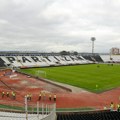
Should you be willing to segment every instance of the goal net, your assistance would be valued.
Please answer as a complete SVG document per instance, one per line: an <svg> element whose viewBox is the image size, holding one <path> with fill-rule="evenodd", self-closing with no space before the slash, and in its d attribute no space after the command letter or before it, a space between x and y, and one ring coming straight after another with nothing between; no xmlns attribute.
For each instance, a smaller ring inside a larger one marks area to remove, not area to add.
<svg viewBox="0 0 120 120"><path fill-rule="evenodd" d="M37 71L36 72L36 76L39 77L46 78L46 71L43 71L39 70Z"/></svg>

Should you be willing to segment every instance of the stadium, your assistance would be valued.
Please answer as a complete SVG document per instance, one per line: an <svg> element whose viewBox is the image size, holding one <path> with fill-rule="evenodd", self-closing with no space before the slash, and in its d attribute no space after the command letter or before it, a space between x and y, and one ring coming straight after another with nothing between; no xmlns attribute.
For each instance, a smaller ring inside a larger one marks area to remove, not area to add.
<svg viewBox="0 0 120 120"><path fill-rule="evenodd" d="M25 119L30 120L91 120L101 120L99 119L107 120L111 119L116 120L120 118L120 115L118 106L120 98L119 95L120 87L119 67L120 59L119 55L114 55L110 56L109 54L104 55L88 53L68 54L52 53L26 52L17 51L15 52L0 52L0 89L1 94L0 107L1 111L0 119L10 120L8 119L17 120L17 119L21 120Z"/></svg>
<svg viewBox="0 0 120 120"><path fill-rule="evenodd" d="M0 120L120 120L120 26L120 0L47 0L1 0L0 3Z"/></svg>

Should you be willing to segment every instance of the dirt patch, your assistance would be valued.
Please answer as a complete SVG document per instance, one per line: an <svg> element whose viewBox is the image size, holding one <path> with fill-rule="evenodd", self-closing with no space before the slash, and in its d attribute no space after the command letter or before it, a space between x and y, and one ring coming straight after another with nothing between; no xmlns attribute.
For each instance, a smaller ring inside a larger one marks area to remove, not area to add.
<svg viewBox="0 0 120 120"><path fill-rule="evenodd" d="M102 108L105 106L109 107L111 102L111 101L116 104L119 103L119 98L120 88L119 88L102 93L98 94L92 93L79 88L78 88L68 85L60 83L54 83L68 88L73 90L71 91L73 92L69 92L62 88L54 85L52 84L48 84L47 82L41 81L37 79L33 78L29 78L25 75L19 74L20 73L16 73L19 79L15 80L10 79L9 76L2 77L2 81L6 84L0 83L0 92L4 91L6 93L8 90L11 94L11 91L15 91L16 93L16 100L13 100L10 94L10 98L7 98L5 94L5 96L3 99L1 95L0 98L0 104L5 104L3 103L10 104L11 104L11 102L18 104L19 103L24 105L24 99L25 95L29 93L32 94L32 99L30 103L36 105L37 100L38 102L39 93L41 92L45 92L46 96L45 100L41 102L51 103L52 102L53 104L53 96L55 93L57 97L56 104L58 109L59 108L74 108L87 107L91 107ZM49 94L51 94L52 95L52 99L50 102L49 98ZM3 74L1 73L0 73L1 75Z"/></svg>
<svg viewBox="0 0 120 120"><path fill-rule="evenodd" d="M47 79L46 80L58 85L62 86L66 88L71 89L71 92L74 93L87 92L89 91L84 90L84 89L73 86L66 84L57 82L51 81Z"/></svg>
<svg viewBox="0 0 120 120"><path fill-rule="evenodd" d="M23 80L19 83L23 84L27 84L29 82L25 80Z"/></svg>

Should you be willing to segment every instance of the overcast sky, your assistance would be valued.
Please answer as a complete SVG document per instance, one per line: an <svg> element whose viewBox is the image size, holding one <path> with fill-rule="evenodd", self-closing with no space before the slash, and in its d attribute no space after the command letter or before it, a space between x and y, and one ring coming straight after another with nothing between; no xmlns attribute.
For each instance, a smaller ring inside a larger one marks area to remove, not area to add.
<svg viewBox="0 0 120 120"><path fill-rule="evenodd" d="M110 47L116 47L120 48L120 0L0 0L0 50L8 50L12 51L17 50L26 50L46 52L58 52L63 50L70 51L87 52L91 52L92 45L91 41L91 37L96 37L95 46L95 52L109 52Z"/></svg>

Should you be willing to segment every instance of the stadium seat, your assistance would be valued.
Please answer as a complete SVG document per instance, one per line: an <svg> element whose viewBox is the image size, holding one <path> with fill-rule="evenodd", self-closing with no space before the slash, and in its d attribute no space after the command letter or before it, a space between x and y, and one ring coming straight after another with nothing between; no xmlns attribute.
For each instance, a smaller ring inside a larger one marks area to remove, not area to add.
<svg viewBox="0 0 120 120"><path fill-rule="evenodd" d="M84 112L80 113L63 113L65 114L59 113L57 115L57 120L120 120L120 112L114 111L110 112L110 111L106 112L92 112L88 113L90 112L86 112L82 113Z"/></svg>

